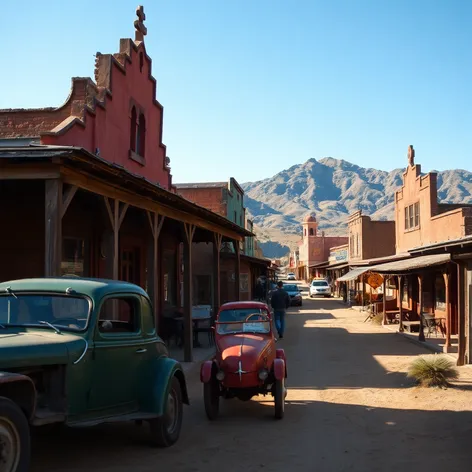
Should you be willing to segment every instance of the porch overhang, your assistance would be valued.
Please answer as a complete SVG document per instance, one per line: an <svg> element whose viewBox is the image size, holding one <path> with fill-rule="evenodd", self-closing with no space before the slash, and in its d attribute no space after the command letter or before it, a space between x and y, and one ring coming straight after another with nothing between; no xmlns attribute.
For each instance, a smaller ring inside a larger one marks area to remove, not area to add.
<svg viewBox="0 0 472 472"><path fill-rule="evenodd" d="M406 275L413 272L417 272L427 268L446 264L451 261L451 256L448 252L447 254L436 254L424 256L413 257L404 260L386 263L368 267L366 271L390 275Z"/></svg>
<svg viewBox="0 0 472 472"><path fill-rule="evenodd" d="M338 282L346 282L355 280L360 276L362 275L370 269L369 267L363 267L361 268L357 268L353 269L346 274L342 276L337 279Z"/></svg>
<svg viewBox="0 0 472 472"><path fill-rule="evenodd" d="M244 237L250 237L255 235L223 217L207 209L188 201L184 197L165 189L141 176L132 173L121 166L110 162L80 147L35 145L22 147L0 148L0 178L63 178L64 182L74 185L85 190L111 198L116 198L135 207L155 212L161 215L194 225L206 230L216 232L231 240L244 241ZM37 172L41 166L47 167L47 173ZM25 169L29 165L33 165L35 169Z"/></svg>

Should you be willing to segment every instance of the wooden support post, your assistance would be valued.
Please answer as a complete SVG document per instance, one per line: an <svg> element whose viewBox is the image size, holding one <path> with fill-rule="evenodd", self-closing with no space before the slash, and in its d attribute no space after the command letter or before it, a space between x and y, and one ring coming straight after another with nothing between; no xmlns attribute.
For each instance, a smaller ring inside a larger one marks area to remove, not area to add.
<svg viewBox="0 0 472 472"><path fill-rule="evenodd" d="M365 275L364 273L362 276L362 308L364 311L364 303L366 290ZM371 308L371 314L372 312L372 306Z"/></svg>
<svg viewBox="0 0 472 472"><path fill-rule="evenodd" d="M213 235L214 239L213 244L213 314L215 317L219 309L221 303L220 296L220 284L221 286L220 277L220 254L222 242L222 235L215 233Z"/></svg>
<svg viewBox="0 0 472 472"><path fill-rule="evenodd" d="M423 275L421 274L419 275L418 276L418 287L419 317L420 324L419 331L419 335L418 340L422 342L426 341L425 340L424 332L423 317L423 308L424 310L423 303Z"/></svg>
<svg viewBox="0 0 472 472"><path fill-rule="evenodd" d="M404 280L403 276L398 276L398 297L399 317L400 317L399 324L399 331L402 332L404 331L403 320L403 311L402 302L403 290Z"/></svg>
<svg viewBox="0 0 472 472"><path fill-rule="evenodd" d="M148 286L149 294L153 304L154 314L157 330L159 319L158 315L159 295L159 287L158 264L158 247L159 237L165 217L163 216L160 217L156 212L146 211L151 230L152 236L152 243L150 263L150 267L148 279Z"/></svg>
<svg viewBox="0 0 472 472"><path fill-rule="evenodd" d="M60 276L62 253L62 220L61 222L63 200L62 199L62 181L59 179L49 179L45 181L45 277Z"/></svg>
<svg viewBox="0 0 472 472"><path fill-rule="evenodd" d="M236 240L232 243L234 244L235 252L235 300L238 301L240 300L240 252L239 241Z"/></svg>
<svg viewBox="0 0 472 472"><path fill-rule="evenodd" d="M447 271L443 273L445 287L446 309L446 332L445 349L444 347L445 352L451 352L451 346L452 348L451 339L452 321L451 312L450 295L449 290L450 292L450 277Z"/></svg>
<svg viewBox="0 0 472 472"><path fill-rule="evenodd" d="M386 304L386 288L387 276L384 276L383 283L383 322L382 320L383 325L386 325L387 323Z"/></svg>
<svg viewBox="0 0 472 472"><path fill-rule="evenodd" d="M119 280L119 230L126 214L129 204L125 204L120 208L120 201L116 199L114 200L113 209L108 197L104 197L105 204L110 220L113 232L113 274L112 276L114 280Z"/></svg>
<svg viewBox="0 0 472 472"><path fill-rule="evenodd" d="M195 225L184 223L185 238L184 239L184 282L183 286L184 296L183 312L184 322L184 362L192 362L193 358L193 336L192 313L192 286L193 282L192 271L192 246L195 229Z"/></svg>
<svg viewBox="0 0 472 472"><path fill-rule="evenodd" d="M465 364L466 347L466 307L465 299L466 287L466 273L464 268L461 263L454 262L457 266L457 305L458 327L458 354L457 365L461 366Z"/></svg>
<svg viewBox="0 0 472 472"><path fill-rule="evenodd" d="M78 188L78 187L74 185L70 185L63 195L63 201L61 211L61 219L63 218L72 200L75 195Z"/></svg>

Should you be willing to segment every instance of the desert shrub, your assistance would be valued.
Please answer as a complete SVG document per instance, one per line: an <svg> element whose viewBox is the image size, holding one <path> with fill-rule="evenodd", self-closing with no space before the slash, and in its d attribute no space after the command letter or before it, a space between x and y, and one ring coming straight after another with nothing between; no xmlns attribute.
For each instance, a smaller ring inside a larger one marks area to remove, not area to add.
<svg viewBox="0 0 472 472"><path fill-rule="evenodd" d="M459 374L452 360L444 355L433 354L431 355L419 356L410 364L407 375L408 377L413 378L422 386L430 387L435 386L444 387L448 386L450 380L456 380Z"/></svg>
<svg viewBox="0 0 472 472"><path fill-rule="evenodd" d="M379 325L381 325L383 321L383 313L378 313L374 315L371 318L372 323Z"/></svg>

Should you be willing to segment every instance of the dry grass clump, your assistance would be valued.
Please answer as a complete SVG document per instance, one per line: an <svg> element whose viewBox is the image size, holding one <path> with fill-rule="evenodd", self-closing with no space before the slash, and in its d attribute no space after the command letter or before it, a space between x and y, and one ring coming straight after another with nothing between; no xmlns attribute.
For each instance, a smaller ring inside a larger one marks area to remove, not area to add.
<svg viewBox="0 0 472 472"><path fill-rule="evenodd" d="M378 325L381 325L383 321L383 313L377 313L371 317L371 322Z"/></svg>
<svg viewBox="0 0 472 472"><path fill-rule="evenodd" d="M413 378L421 385L427 387L431 387L435 386L442 387L450 386L449 381L458 379L459 373L455 366L454 362L448 357L443 355L433 354L431 355L419 356L410 364L407 375L408 377Z"/></svg>

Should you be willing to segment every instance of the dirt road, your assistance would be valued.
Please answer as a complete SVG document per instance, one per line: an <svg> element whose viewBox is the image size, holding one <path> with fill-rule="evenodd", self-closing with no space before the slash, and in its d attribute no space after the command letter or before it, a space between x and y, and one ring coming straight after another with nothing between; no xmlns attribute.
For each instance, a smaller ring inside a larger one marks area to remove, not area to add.
<svg viewBox="0 0 472 472"><path fill-rule="evenodd" d="M411 386L404 373L412 357L425 351L401 337L376 326L362 323L364 316L353 311L343 309L336 300L305 300L303 309L293 309L287 316L287 333L279 345L286 349L288 360L288 393L285 420L273 420L273 400L268 397L245 403L233 400L224 403L220 420L209 423L204 414L198 374L189 379L192 405L186 409L182 436L178 444L167 450L155 450L146 445L147 427L140 429L132 425L108 426L43 435L34 441L33 471L63 472L82 471L170 471L175 472L206 471L244 472L259 471L394 471L403 470L452 472L469 470L472 459L472 393L470 379L471 367L462 368L464 375L460 388L444 390L426 390Z"/></svg>

